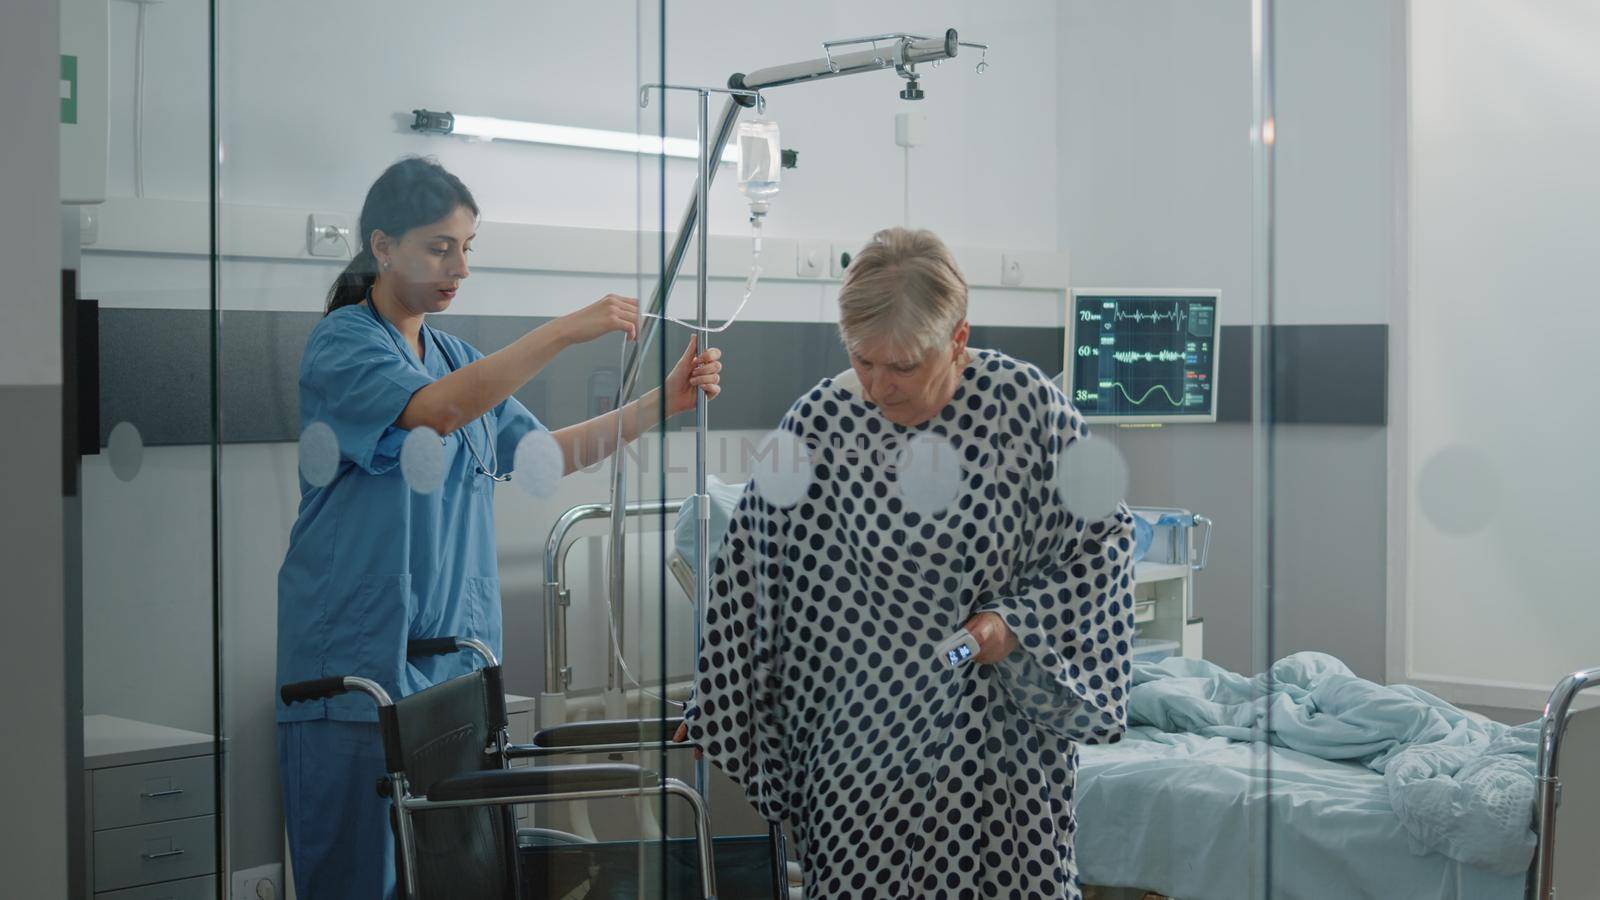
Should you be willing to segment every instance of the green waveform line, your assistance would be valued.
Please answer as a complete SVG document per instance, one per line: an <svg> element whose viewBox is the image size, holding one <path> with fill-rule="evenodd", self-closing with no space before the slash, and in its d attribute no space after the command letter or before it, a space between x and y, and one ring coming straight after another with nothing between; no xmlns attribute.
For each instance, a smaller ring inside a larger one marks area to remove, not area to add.
<svg viewBox="0 0 1600 900"><path fill-rule="evenodd" d="M1168 350L1162 350L1157 353L1132 351L1117 351L1112 357L1119 362L1130 364L1140 361L1153 362L1153 361L1170 362L1185 360L1185 353Z"/></svg>
<svg viewBox="0 0 1600 900"><path fill-rule="evenodd" d="M1153 393L1159 390L1167 396L1169 404L1180 409L1183 405L1170 392L1165 385L1158 384L1149 389L1145 394L1138 399L1134 399L1121 382L1114 382L1110 385L1120 390L1129 401L1137 406L1143 405Z"/></svg>
<svg viewBox="0 0 1600 900"><path fill-rule="evenodd" d="M1180 329L1185 317L1183 309L1177 309L1164 313L1158 311L1148 312L1137 310L1132 313L1125 313L1119 307L1115 312L1115 317L1118 322L1124 319L1132 319L1137 322L1151 321L1156 322L1169 319L1173 321L1175 330Z"/></svg>

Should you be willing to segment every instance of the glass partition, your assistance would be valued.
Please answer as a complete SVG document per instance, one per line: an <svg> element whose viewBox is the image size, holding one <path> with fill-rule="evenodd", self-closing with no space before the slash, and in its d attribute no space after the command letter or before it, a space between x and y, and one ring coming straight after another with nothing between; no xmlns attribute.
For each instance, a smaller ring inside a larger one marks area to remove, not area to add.
<svg viewBox="0 0 1600 900"><path fill-rule="evenodd" d="M81 453L68 527L68 608L79 612L82 698L83 755L69 762L84 864L71 880L79 896L153 890L156 884L206 897L219 891L227 865L223 830L228 798L217 790L229 748L218 722L216 577L214 269L209 227L210 169L209 16L204 6L69 2L60 4L64 87L60 144L69 290L76 292L66 332L78 338L67 358L77 392L71 399Z"/></svg>
<svg viewBox="0 0 1600 900"><path fill-rule="evenodd" d="M1538 6L1426 2L1340 6L1277 2L1277 161L1273 313L1278 335L1272 376L1274 656L1308 663L1285 674L1324 686L1352 673L1358 679L1316 705L1322 721L1371 722L1382 743L1348 750L1374 798L1401 853L1373 856L1391 894L1542 898L1584 892L1595 883L1594 865L1570 847L1595 821L1585 772L1558 772L1541 753L1566 724L1565 707L1542 723L1562 677L1595 664L1593 605L1582 601L1582 536L1554 522L1595 500L1595 481L1578 475L1588 421L1570 416L1563 385L1582 381L1581 343L1595 314L1580 298L1590 267L1578 236L1593 217L1595 130L1565 112L1593 97L1598 73L1578 47L1598 33L1594 11L1578 3ZM1272 825L1275 883L1304 867L1304 837L1288 814ZM1568 763L1592 751L1592 713L1575 716L1561 756ZM1307 725L1305 703L1283 706L1283 734ZM1274 781L1286 801L1307 792L1297 776ZM1318 403L1313 384L1339 384L1339 399ZM1564 850L1536 863L1536 850Z"/></svg>
<svg viewBox="0 0 1600 900"><path fill-rule="evenodd" d="M1364 870L1382 874L1362 895L1538 897L1587 895L1597 883L1591 858L1571 850L1596 821L1591 780L1576 760L1593 756L1593 713L1574 716L1561 752L1567 771L1551 769L1540 727L1561 735L1566 709L1541 722L1558 681L1596 662L1594 605L1583 599L1587 540L1562 521L1596 501L1595 479L1582 475L1589 420L1570 414L1570 386L1585 381L1583 344L1596 317L1584 298L1592 268L1581 237L1594 226L1596 129L1569 112L1593 98L1600 74L1582 48L1600 27L1590 6L1420 2L1405 4L1269 3L1276 54L1276 137L1272 195L1272 346L1263 362L1270 423L1270 575L1273 657L1281 660L1272 728L1286 742L1306 741L1314 759L1292 761L1274 781L1271 861L1274 888L1291 894L1294 879L1335 864L1316 834L1373 835ZM1323 771L1347 774L1348 802L1326 816L1320 832L1305 828L1296 811L1314 803ZM1334 724L1362 729L1355 744L1327 729ZM1562 850L1539 866L1535 850Z"/></svg>
<svg viewBox="0 0 1600 900"><path fill-rule="evenodd" d="M621 592L610 593L612 469L620 379L628 298L648 296L658 264L664 184L693 174L694 162L647 153L661 98L640 109L638 86L662 79L661 12L649 4L472 4L447 20L428 4L221 6L218 15L219 220L222 411L221 533L232 773L230 837L236 870L288 861L302 896L353 896L380 885L489 896L520 882L524 897L647 883L662 819L641 797L660 791L653 761L585 782L572 764L611 762L606 755L535 755L526 749L540 728L594 719L654 716L659 614L643 599L662 596L661 514L625 518L614 561L626 571ZM510 796L601 790L615 796L456 811L406 807L414 868L408 875L386 820L399 781L377 797L371 786L393 768L384 756L373 696L358 693L286 704L274 695L287 683L346 674L371 678L396 705L409 801L422 801L446 775L477 768L547 768L551 781L503 781ZM663 500L664 443L658 389L686 341L668 332L648 348L626 400L624 503ZM460 719L464 743L449 740L462 709L431 688L486 668L475 647L418 645L436 638L479 641L494 655L505 697L505 741L490 720ZM473 840L479 856L458 855Z"/></svg>
<svg viewBox="0 0 1600 900"><path fill-rule="evenodd" d="M1343 569L1384 591L1393 565L1385 531L1352 527L1334 556L1315 555L1302 506L1367 525L1388 523L1385 377L1298 376L1301 349L1363 360L1392 335L1326 290L1324 237L1296 237L1309 220L1346 238L1384 201L1341 190L1326 168L1363 185L1393 161L1300 142L1273 147L1275 70L1285 113L1332 102L1312 36L1338 25L1376 47L1400 26L1271 5L1036 3L998 7L835 4L822 15L776 7L472 3L447 21L426 4L112 4L112 63L134 74L112 97L111 190L83 263L84 296L101 296L101 453L84 464L85 710L192 733L218 791L203 894L366 895L701 896L707 859L720 896L1273 897L1295 840L1292 792L1275 791L1269 699L1287 652L1323 648L1371 679L1388 657L1336 627L1391 604L1331 606ZM1369 246L1362 277L1380 283L1389 257ZM1361 82L1377 104L1398 70ZM1324 128L1366 114L1341 104Z"/></svg>
<svg viewBox="0 0 1600 900"><path fill-rule="evenodd" d="M1598 721L1572 672L1597 663L1581 513L1594 496L1581 403L1594 180L1595 14L1583 3L1100 3L739 5L469 3L447 19L427 4L63 2L62 202L81 463L68 481L68 611L80 616L84 754L73 761L81 894L135 896L698 896L748 897L1483 897L1576 895L1599 879L1576 848L1600 816L1587 772Z"/></svg>
<svg viewBox="0 0 1600 900"><path fill-rule="evenodd" d="M1265 86L1252 69L1252 8L1035 3L997 10L840 6L828 27L790 23L782 10L697 10L667 18L666 47L676 84L760 86L765 105L740 119L776 125L781 148L797 155L760 218L762 277L735 325L715 337L727 360L725 392L710 408L708 514L712 558L696 655L687 579L650 598L665 622L640 624L665 647L646 667L673 690L691 672L688 739L705 750L720 877L750 876L738 863L772 823L784 831L784 880L805 896L1079 896L1230 896L1268 896L1266 836L1270 798L1264 733L1249 724L1265 692L1268 634L1263 538L1267 531L1257 334L1265 320L1265 186L1252 97ZM752 203L729 165L709 190L711 320L720 324L745 296ZM1162 705L1203 681L1230 692L1239 727L1205 729ZM908 253L936 272L912 289L883 274L889 254ZM913 303L940 327L967 324L925 345L917 328L880 310ZM673 502L694 489L671 436L664 495ZM668 104L666 134L693 135L696 109L692 93ZM691 562L696 511L681 513L667 550ZM905 65L925 42L941 45L949 28L956 58ZM669 227L693 178L681 172L665 186ZM674 310L692 310L687 268L676 286ZM687 837L690 821L668 807L668 834ZM906 235L873 236L888 228L928 229L939 243ZM965 306L949 324L937 316L953 292ZM941 291L936 273L959 271L961 291ZM693 784L690 761L669 758L668 769Z"/></svg>

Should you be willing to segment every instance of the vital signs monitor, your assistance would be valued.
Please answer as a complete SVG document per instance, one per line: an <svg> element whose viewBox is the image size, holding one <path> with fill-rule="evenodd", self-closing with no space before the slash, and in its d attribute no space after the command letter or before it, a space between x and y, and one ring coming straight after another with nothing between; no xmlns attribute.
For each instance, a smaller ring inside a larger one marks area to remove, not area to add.
<svg viewBox="0 0 1600 900"><path fill-rule="evenodd" d="M1220 290L1074 289L1072 293L1068 329L1068 367L1063 387L1074 406L1089 422L1132 423L1216 422Z"/></svg>

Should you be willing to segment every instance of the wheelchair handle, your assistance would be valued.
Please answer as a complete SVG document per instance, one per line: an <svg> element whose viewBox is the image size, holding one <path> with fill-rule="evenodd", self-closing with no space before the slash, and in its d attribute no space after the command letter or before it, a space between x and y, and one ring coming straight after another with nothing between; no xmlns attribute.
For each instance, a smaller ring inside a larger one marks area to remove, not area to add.
<svg viewBox="0 0 1600 900"><path fill-rule="evenodd" d="M436 638L413 639L408 641L406 651L408 656L433 656L450 654L458 651L455 637L440 637Z"/></svg>
<svg viewBox="0 0 1600 900"><path fill-rule="evenodd" d="M486 667L497 667L499 662L491 649L481 641L470 638L459 638L455 636L415 639L408 640L406 651L408 657L419 656L434 656L450 654L462 650L470 650L482 659Z"/></svg>
<svg viewBox="0 0 1600 900"><path fill-rule="evenodd" d="M367 694L377 706L378 724L384 749L387 771L391 773L404 773L404 762L400 750L401 744L397 712L392 699L383 687L370 679L352 676L315 679L288 684L280 688L280 697L286 705L302 702L326 699L353 691Z"/></svg>
<svg viewBox="0 0 1600 900"><path fill-rule="evenodd" d="M316 679L284 685L280 690L280 697L286 705L302 702L326 699L352 691L366 693L380 707L392 707L393 701L386 691L377 683L365 678L347 676Z"/></svg>

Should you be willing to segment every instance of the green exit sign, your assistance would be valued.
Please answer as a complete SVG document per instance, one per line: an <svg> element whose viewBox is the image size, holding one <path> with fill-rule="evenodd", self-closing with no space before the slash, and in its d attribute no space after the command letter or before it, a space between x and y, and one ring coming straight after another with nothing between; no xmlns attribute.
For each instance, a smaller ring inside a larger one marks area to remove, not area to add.
<svg viewBox="0 0 1600 900"><path fill-rule="evenodd" d="M60 82L61 124L77 124L78 78L78 60L76 56L63 54L60 58Z"/></svg>

